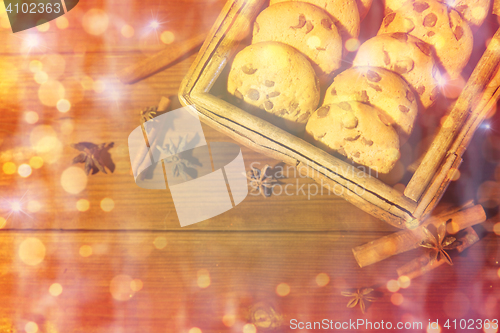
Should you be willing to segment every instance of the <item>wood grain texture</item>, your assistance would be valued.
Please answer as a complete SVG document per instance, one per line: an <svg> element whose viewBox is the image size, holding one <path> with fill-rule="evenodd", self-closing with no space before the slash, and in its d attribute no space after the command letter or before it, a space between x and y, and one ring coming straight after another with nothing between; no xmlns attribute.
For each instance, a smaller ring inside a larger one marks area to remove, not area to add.
<svg viewBox="0 0 500 333"><path fill-rule="evenodd" d="M116 76L118 71L166 48L154 35L143 36L143 30L155 14L166 23L162 28L173 32L180 41L210 29L225 4L224 0L108 1L86 0L80 2L67 16L69 27L58 31L53 21L48 32L28 31L41 36L43 47L28 51L22 44L26 34L15 37L8 30L0 28L0 195L0 217L9 217L0 233L0 333L25 333L27 322L35 322L42 333L176 332L188 333L190 328L199 327L203 333L242 332L249 319L250 308L264 301L263 309L272 306L285 324L294 318L304 321L366 319L373 321L423 321L460 317L478 319L492 318L499 313L499 291L498 266L499 242L492 230L499 216L484 224L490 233L478 232L483 239L454 259L455 266L443 267L412 281L409 287L398 291L404 298L402 305L394 305L386 285L389 280L397 278L396 268L422 254L420 248L360 269L350 249L393 233L396 229L333 194L314 194L313 180L301 176L295 167L289 167L280 181L292 195L249 196L236 208L204 222L181 228L168 190L160 192L143 190L136 185L130 172L127 137L139 124L139 111L158 102L161 96L175 96L196 55L188 55L165 70L131 86L122 85ZM114 173L90 175L84 190L76 195L66 192L61 185L61 176L78 152L69 145L79 141L116 142L110 152L116 167ZM50 150L47 155L54 155L54 163L46 163L26 178L1 170L6 161L21 165L37 154L31 136L40 125L52 127L61 149ZM72 108L66 113L59 113L55 106L42 105L39 96L40 86L29 67L32 60L40 60L49 78L62 84ZM348 298L339 295L344 289L375 286L381 300L370 305L366 314L346 307ZM110 24L106 33L99 36L88 35L81 22L90 8L101 8L109 15ZM22 243L31 238L37 238L44 246L45 255L40 264L26 265ZM246 168L272 165L278 172L282 163L242 146ZM235 141L208 126L202 125L207 141ZM123 291L114 299L110 289L112 279L121 275ZM114 199L115 209L105 213L99 205L105 197ZM125 23L134 27L135 35L127 40L119 31ZM25 121L26 111L36 111L40 118L35 125ZM284 282L291 288L288 296L278 296L275 289ZM91 209L81 212L75 208L79 199L89 200ZM22 211L9 216L12 202L21 198ZM140 279L144 287L136 293L130 290L132 279ZM330 280L323 288L318 285L315 278L324 272ZM60 284L62 292L58 297L48 291L54 283ZM27 209L36 201L41 205L37 212ZM56 55L57 66L49 65L50 56ZM285 325L274 332L290 332ZM207 271L211 284L205 288L199 286L207 283ZM93 253L87 257L81 256L90 249Z"/></svg>
<svg viewBox="0 0 500 333"><path fill-rule="evenodd" d="M20 198L26 192L25 203L34 200L39 201L43 208L29 217L22 214L11 215L5 228L20 229L120 229L164 230L180 228L169 191L150 191L139 188L130 174L130 161L127 144L128 134L140 124L140 110L147 106L155 105L162 95L174 95L181 79L186 73L194 57L189 58L147 79L130 86L122 84L113 76L116 69L121 67L127 58L119 54L105 56L90 53L82 57L73 55L63 56L68 74L61 76L60 81L67 89L71 101L76 100L70 112L62 114L53 107L44 107L38 99L39 84L34 81L28 68L30 60L38 59L37 55L27 59L11 56L2 56L0 60L14 65L18 70L18 80L25 83L14 85L15 93L10 95L9 101L14 107L1 113L0 136L3 142L2 153L7 155L23 151L27 152L16 163L25 163L36 153L31 150L30 134L40 124L52 127L62 144L60 156L54 163L37 170L27 179L20 178L17 174L9 175L0 172L0 182L11 199ZM261 168L266 164L276 167L276 171L284 170L287 177L275 191L282 194L265 199L259 196L249 196L239 207L209 220L187 228L193 229L211 229L222 230L229 228L248 230L262 229L274 230L377 230L384 224L342 201L334 192L323 191L312 181L300 175L294 167L278 165L278 161L268 158L242 146L247 169L252 165ZM79 153L69 145L80 141L103 142L114 142L115 146L109 151L116 166L115 172L107 175L100 173L90 176L85 191L75 195L67 193L61 186L61 173L72 165L71 161ZM79 82L86 76L106 83L107 91L83 90ZM232 140L207 126L202 126L208 142ZM40 119L36 125L25 123L23 110L38 111ZM100 200L110 196L115 202L115 209L108 214L100 209ZM77 212L75 203L80 199L90 200L90 210L86 212ZM119 93L117 99L112 94L113 90ZM381 227L385 230L392 230L390 226ZM290 195L285 195L285 185ZM86 70L80 69L84 63Z"/></svg>
<svg viewBox="0 0 500 333"><path fill-rule="evenodd" d="M68 332L108 332L114 330L125 332L165 332L165 327L174 332L186 332L192 327L199 327L203 332L238 331L250 320L246 318L251 306L262 301L272 304L288 325L291 318L306 321L319 321L326 318L336 321L363 319L398 322L410 311L413 320L446 319L456 294L468 299L467 311L460 310L466 318L484 318L493 316L498 307L486 308L484 302L490 292L490 285L499 288L498 277L487 284L469 282L481 276L489 276L493 263L476 261L477 258L498 250L498 245L489 237L485 241L486 247L476 245L454 260L461 273L456 276L452 267L446 265L412 282L412 287L400 292L404 295L403 305L397 306L391 303L391 293L384 288L388 280L398 278L395 269L419 253L415 251L361 270L349 252L350 247L373 239L373 234L355 233L225 232L91 232L0 232L1 281L4 286L0 311L2 320L0 327L5 331L21 332L28 321L36 321L43 331ZM344 289L373 286L380 292L380 301L370 304L368 314L362 315L358 307L351 309L345 307L349 299L340 295ZM20 260L18 255L21 244L28 238L36 238L44 244L46 251L45 259L38 266L28 266ZM117 275L127 275L123 280L140 279L144 285L140 291L132 292L125 283L122 294L112 289L111 282ZM328 274L330 281L325 287L319 287L315 277L320 273ZM289 295L281 297L276 294L276 287L285 282L290 288ZM62 294L56 297L49 295L49 288L55 282L62 286ZM211 284L205 288L198 287L198 277L209 275ZM235 316L234 324L229 328L223 325L222 318L227 314ZM81 245L91 246L93 254L83 258L79 253ZM157 249L153 244L159 236L168 242L164 249ZM435 294L422 293L422 288L440 288ZM116 300L128 291L128 300Z"/></svg>

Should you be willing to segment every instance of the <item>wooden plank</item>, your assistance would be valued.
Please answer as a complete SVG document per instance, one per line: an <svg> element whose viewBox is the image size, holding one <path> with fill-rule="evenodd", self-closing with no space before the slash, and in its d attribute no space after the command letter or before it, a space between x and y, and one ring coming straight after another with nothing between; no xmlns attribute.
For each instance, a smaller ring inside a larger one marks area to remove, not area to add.
<svg viewBox="0 0 500 333"><path fill-rule="evenodd" d="M169 47L159 39L162 32L167 31L172 32L175 38L180 41L198 33L209 30L226 1L220 0L163 0L160 6L156 0L134 1L125 2L116 0L103 1L95 0L79 1L78 6L63 16L68 22L68 27L64 29L59 29L54 21L49 22L49 30L43 32L33 28L14 34L10 29L0 27L0 39L2 43L0 50L0 54L36 55L51 53L55 50L62 54L83 54L91 52L96 52L102 55L108 52L137 53L144 57ZM94 35L87 32L84 18L90 9L98 9L104 12L108 20L107 27L102 34ZM126 24L132 27L134 31L133 36L125 37L121 31ZM150 27L151 22L156 20L161 24L157 29ZM36 37L37 44L31 47L27 44Z"/></svg>
<svg viewBox="0 0 500 333"><path fill-rule="evenodd" d="M1 56L0 62L12 64L17 69L18 81L26 84L13 86L16 92L9 95L9 102L16 107L0 114L0 140L4 140L1 147L0 164L13 160L18 165L29 162L30 158L36 154L29 136L40 125L51 126L62 146L60 156L51 164L47 163L26 179L0 172L0 182L11 199L20 198L26 192L23 209L31 215L15 214L10 216L6 228L20 229L132 229L164 230L180 228L169 191L150 191L139 188L130 174L130 160L127 146L128 134L139 125L139 111L143 108L158 103L161 96L176 94L179 80L186 74L194 56L158 74L131 86L122 84L114 76L114 71L129 59L117 53L104 57L94 54L88 54L83 58L73 55L63 55L67 71L59 78L68 93L67 99L72 103L71 111L62 114L53 107L42 106L38 96L39 84L32 79L33 75L29 70L29 60L40 59L37 55L26 59L13 56ZM210 220L188 227L192 229L275 230L393 230L387 226L338 198L333 191L321 190L315 183L299 174L294 167L278 166L276 172L281 168L290 174L275 191L280 194L267 199L249 195L245 201L234 209ZM109 151L116 166L115 172L107 175L99 173L89 177L84 191L78 194L69 194L61 187L61 175L71 164L72 159L79 153L69 145L80 141L103 142L114 142L115 146ZM277 166L278 161L241 147L248 171L252 165L261 168L266 164ZM105 91L84 90L80 85L85 76L105 82ZM205 125L204 130L207 141L235 141ZM36 111L41 119L33 125L24 122L25 110ZM107 197L112 198L115 204L113 211L106 213L100 207L101 200ZM81 199L89 200L90 206L89 211L79 212L76 208L76 202ZM31 200L42 204L39 212L29 212L26 207ZM4 219L9 213L8 206L0 214Z"/></svg>
<svg viewBox="0 0 500 333"><path fill-rule="evenodd" d="M363 269L357 267L349 248L375 238L366 233L166 232L0 232L0 282L3 291L0 306L1 329L21 332L29 321L35 322L42 332L107 332L111 331L132 332L166 332L186 332L193 327L199 327L204 332L218 332L230 329L242 331L243 325L251 322L247 317L252 306L262 301L271 304L287 325L292 318L304 321L320 321L325 318L335 321L347 321L362 318L377 321L423 320L428 325L428 319L443 321L450 317L450 309L456 309L455 298L467 299L468 306L462 314L467 318L489 318L496 313L494 307L486 311L484 305L491 292L500 286L499 278L493 279L483 286L475 283L477 276L494 276L480 258L491 251L496 251L495 235L491 234L459 257L454 258L455 266L445 265L426 275L412 281L411 288L398 291L403 297L403 303L399 307L391 303L391 293L385 287L388 280L397 278L395 269L419 254L415 251ZM339 294L345 289L374 286L382 297L369 307L364 317L358 307L351 309L345 307L349 299ZM29 238L36 238L43 244L46 253L42 262L34 266L26 265L20 257L22 242ZM122 274L121 292L111 292L111 280ZM287 296L277 296L276 288L285 282L291 290ZM315 282L319 272L329 276L329 282L322 288ZM53 283L61 284L62 294L53 297L48 290ZM131 279L140 279L144 288L136 292L130 289ZM83 244L92 248L92 255L83 258L79 253ZM234 316L234 323L228 328L223 323L224 315ZM154 244L161 245L167 243L163 249L156 248ZM401 316L411 312L411 317Z"/></svg>

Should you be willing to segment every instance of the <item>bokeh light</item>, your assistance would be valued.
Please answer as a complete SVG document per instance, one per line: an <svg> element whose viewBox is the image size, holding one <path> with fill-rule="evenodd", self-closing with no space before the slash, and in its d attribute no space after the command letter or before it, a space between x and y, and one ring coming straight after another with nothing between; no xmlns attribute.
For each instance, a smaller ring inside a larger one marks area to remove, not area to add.
<svg viewBox="0 0 500 333"><path fill-rule="evenodd" d="M37 112L31 111L29 111L25 113L24 116L25 121L29 124L34 124L38 122L39 118L39 116Z"/></svg>
<svg viewBox="0 0 500 333"><path fill-rule="evenodd" d="M210 286L211 282L210 274L209 274L208 270L204 269L200 269L197 273L197 283L198 287L202 288L206 288Z"/></svg>
<svg viewBox="0 0 500 333"><path fill-rule="evenodd" d="M429 323L426 329L426 333L441 333L441 326L436 322L432 322L430 323Z"/></svg>
<svg viewBox="0 0 500 333"><path fill-rule="evenodd" d="M38 329L38 325L34 322L30 321L31 322L26 323L25 328L25 332L28 333L37 333L39 328Z"/></svg>
<svg viewBox="0 0 500 333"><path fill-rule="evenodd" d="M166 247L168 242L167 243L167 239L165 237L159 236L154 239L153 243L156 249L162 249Z"/></svg>
<svg viewBox="0 0 500 333"><path fill-rule="evenodd" d="M32 169L30 165L28 164L21 164L18 168L17 172L21 177L26 178L30 176L32 172Z"/></svg>
<svg viewBox="0 0 500 333"><path fill-rule="evenodd" d="M77 194L81 192L86 188L87 182L87 176L83 169L73 166L72 166L63 171L61 178L61 185L65 191L71 194Z"/></svg>
<svg viewBox="0 0 500 333"><path fill-rule="evenodd" d="M58 283L53 283L49 288L49 292L52 296L56 297L62 294L63 290L62 286Z"/></svg>
<svg viewBox="0 0 500 333"><path fill-rule="evenodd" d="M110 292L112 296L115 300L122 301L126 301L130 299L134 295L134 291L131 289L131 285L132 279L129 275L117 275L111 280L110 285Z"/></svg>
<svg viewBox="0 0 500 333"><path fill-rule="evenodd" d="M35 82L39 84L43 84L47 82L49 78L48 74L46 72L42 71L39 71L35 73L34 78Z"/></svg>
<svg viewBox="0 0 500 333"><path fill-rule="evenodd" d="M109 21L108 15L102 9L93 8L86 12L83 17L82 22L83 27L86 32L92 35L98 36L102 34L106 31L108 27Z"/></svg>
<svg viewBox="0 0 500 333"><path fill-rule="evenodd" d="M489 321L486 319L483 324L483 328L484 333L497 333L498 331L498 323L492 323L490 320L489 323L491 324L487 325L484 325L485 324Z"/></svg>
<svg viewBox="0 0 500 333"><path fill-rule="evenodd" d="M134 292L138 292L139 291L143 288L143 284L142 280L138 279L135 279L131 281L131 288Z"/></svg>
<svg viewBox="0 0 500 333"><path fill-rule="evenodd" d="M309 48L314 49L321 46L321 40L319 37L315 36L312 36L307 39L306 44L307 44Z"/></svg>
<svg viewBox="0 0 500 333"><path fill-rule="evenodd" d="M257 331L257 329L255 325L250 323L243 325L243 333L256 333Z"/></svg>
<svg viewBox="0 0 500 333"><path fill-rule="evenodd" d="M121 29L121 33L125 38L129 38L133 37L135 32L133 27L127 24L125 24Z"/></svg>
<svg viewBox="0 0 500 333"><path fill-rule="evenodd" d="M92 255L93 254L93 250L91 246L89 245L82 245L79 250L79 254L83 257L88 257Z"/></svg>
<svg viewBox="0 0 500 333"><path fill-rule="evenodd" d="M398 283L400 287L404 289L408 288L411 284L411 279L407 276L403 275L398 278Z"/></svg>
<svg viewBox="0 0 500 333"><path fill-rule="evenodd" d="M225 314L222 318L222 320L223 324L227 327L231 327L235 324L236 320L236 316L232 314Z"/></svg>
<svg viewBox="0 0 500 333"><path fill-rule="evenodd" d="M329 276L325 273L319 273L316 277L316 284L321 287L322 287L326 286L329 282L330 280Z"/></svg>
<svg viewBox="0 0 500 333"><path fill-rule="evenodd" d="M44 260L46 252L46 249L43 243L37 238L32 237L28 237L22 242L19 248L19 256L22 262L28 265L33 266L40 264Z"/></svg>
<svg viewBox="0 0 500 333"><path fill-rule="evenodd" d="M500 222L498 222L494 224L493 228L493 232L498 236L500 236Z"/></svg>
<svg viewBox="0 0 500 333"><path fill-rule="evenodd" d="M394 185L393 188L400 193L403 194L406 188L406 186L405 185L401 183L398 183Z"/></svg>
<svg viewBox="0 0 500 333"><path fill-rule="evenodd" d="M397 292L400 288L399 284L397 280L392 280L388 281L386 286L389 291L395 293L393 292Z"/></svg>
<svg viewBox="0 0 500 333"><path fill-rule="evenodd" d="M4 217L0 217L0 229L4 228L6 225L7 221Z"/></svg>
<svg viewBox="0 0 500 333"><path fill-rule="evenodd" d="M90 202L88 200L84 199L79 199L76 204L76 206L77 210L81 212L85 212L85 211L89 210L90 206Z"/></svg>
<svg viewBox="0 0 500 333"><path fill-rule="evenodd" d="M276 288L276 294L282 297L287 296L290 292L290 287L288 284L284 283L280 283Z"/></svg>
<svg viewBox="0 0 500 333"><path fill-rule="evenodd" d="M71 107L71 103L67 100L66 99L62 99L58 101L56 106L57 106L58 111L62 113L65 113L69 111Z"/></svg>
<svg viewBox="0 0 500 333"><path fill-rule="evenodd" d="M404 300L404 298L402 294L396 292L391 295L391 301L393 304L398 306L402 304Z"/></svg>
<svg viewBox="0 0 500 333"><path fill-rule="evenodd" d="M16 173L17 169L17 167L15 163L11 162L6 162L5 164L4 162L2 169L5 174L10 175Z"/></svg>
<svg viewBox="0 0 500 333"><path fill-rule="evenodd" d="M64 29L68 28L69 24L69 22L66 17L62 16L61 16L57 18L55 22L58 29L64 30Z"/></svg>
<svg viewBox="0 0 500 333"><path fill-rule="evenodd" d="M460 178L461 174L459 170L455 168L451 168L448 172L448 176L451 180L452 181L456 181Z"/></svg>
<svg viewBox="0 0 500 333"><path fill-rule="evenodd" d="M359 49L360 45L360 41L358 39L354 38L349 38L345 43L345 48L350 52L355 52Z"/></svg>
<svg viewBox="0 0 500 333"><path fill-rule="evenodd" d="M87 76L85 76L81 79L80 83L84 90L93 90L94 81L91 77Z"/></svg>
<svg viewBox="0 0 500 333"><path fill-rule="evenodd" d="M175 36L173 32L169 31L165 31L161 33L160 38L160 39L163 43L168 45L169 44L173 43L175 40Z"/></svg>
<svg viewBox="0 0 500 333"><path fill-rule="evenodd" d="M42 24L36 26L37 30L41 32L45 32L49 30L50 28L50 22L46 22Z"/></svg>
<svg viewBox="0 0 500 333"><path fill-rule="evenodd" d="M115 205L114 201L110 198L104 198L103 200L102 198L100 205L102 210L106 212L109 212L113 210Z"/></svg>
<svg viewBox="0 0 500 333"><path fill-rule="evenodd" d="M42 160L44 159L39 156L34 156L30 158L29 164L32 168L36 169L40 169L43 165L44 161Z"/></svg>

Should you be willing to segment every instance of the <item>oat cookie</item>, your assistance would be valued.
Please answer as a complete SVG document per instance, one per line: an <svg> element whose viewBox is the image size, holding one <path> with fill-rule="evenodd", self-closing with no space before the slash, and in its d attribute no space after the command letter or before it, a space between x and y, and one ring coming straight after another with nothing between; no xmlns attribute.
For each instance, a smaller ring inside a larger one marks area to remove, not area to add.
<svg viewBox="0 0 500 333"><path fill-rule="evenodd" d="M344 42L350 38L357 38L360 30L360 18L358 8L355 0L306 0L303 1L314 5L323 9L331 15ZM290 0L270 0L270 6L281 2L290 1ZM301 1L299 0L291 0L293 1Z"/></svg>
<svg viewBox="0 0 500 333"><path fill-rule="evenodd" d="M300 52L285 44L277 42L261 42L246 47L236 55L231 67L228 79L228 92L236 97L253 106L265 111L258 115L267 120L294 132L303 130L308 119L315 110L319 102L320 93L318 80L310 63Z"/></svg>
<svg viewBox="0 0 500 333"><path fill-rule="evenodd" d="M467 23L462 19L459 13L445 4L441 3L436 0L412 0L404 3L398 10L385 16L378 34L398 32L408 33L433 46L438 61L451 78L457 77L468 62L472 51L473 43L473 39L471 30Z"/></svg>
<svg viewBox="0 0 500 333"><path fill-rule="evenodd" d="M470 24L471 28L476 28L480 27L483 23L485 19L488 14L491 4L491 0L438 0L444 3L453 8L460 13L465 20ZM385 0L385 13L388 14L395 11L401 7L404 3L404 1L398 0Z"/></svg>
<svg viewBox="0 0 500 333"><path fill-rule="evenodd" d="M356 101L371 105L376 108L386 116L386 122L390 123L402 137L409 137L413 129L414 124L418 111L417 99L412 89L404 79L396 73L382 68L374 67L353 67L336 76L334 81L331 86L327 89L324 100L324 104L329 104L338 103L344 101Z"/></svg>
<svg viewBox="0 0 500 333"><path fill-rule="evenodd" d="M366 104L352 101L348 102L344 101L337 104L327 104L319 108L310 118L306 127L306 135L320 147L330 151L335 151L347 157L355 162L369 167L381 173L388 173L394 166L400 157L399 146L399 138L395 130L389 125L384 124L380 118L376 109Z"/></svg>
<svg viewBox="0 0 500 333"><path fill-rule="evenodd" d="M384 11L385 15L386 15L395 11L401 7L404 3L406 1L402 0L383 0L384 4Z"/></svg>
<svg viewBox="0 0 500 333"><path fill-rule="evenodd" d="M427 108L433 105L438 96L439 90L435 77L437 69L431 49L429 45L414 37L404 33L394 33L375 36L361 45L353 62L353 66L367 66L382 67L393 71L401 75L410 85L414 90L424 108Z"/></svg>
<svg viewBox="0 0 500 333"><path fill-rule="evenodd" d="M470 24L472 28L476 28L480 27L483 23L485 19L488 14L491 4L491 0L448 0L447 3L460 13L465 20Z"/></svg>
<svg viewBox="0 0 500 333"><path fill-rule="evenodd" d="M268 41L275 41L287 44L297 49L309 59L319 77L328 76L341 66L342 50L342 40L335 25L330 17L326 12L315 6L304 2L284 2L272 5L261 12L256 19L254 24L253 39L253 43Z"/></svg>

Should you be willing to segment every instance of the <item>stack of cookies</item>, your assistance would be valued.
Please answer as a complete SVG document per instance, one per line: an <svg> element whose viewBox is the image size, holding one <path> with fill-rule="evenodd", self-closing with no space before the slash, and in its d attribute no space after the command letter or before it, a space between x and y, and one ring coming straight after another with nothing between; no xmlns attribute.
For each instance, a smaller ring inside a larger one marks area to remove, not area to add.
<svg viewBox="0 0 500 333"><path fill-rule="evenodd" d="M348 53L342 48L347 39L358 37L360 26L360 14L356 0L310 0L306 2L296 1L270 0L270 6L259 14L254 23L252 44L241 51L234 58L228 80L228 92L245 104L245 109L278 126L296 134L303 132L307 121L317 108L320 100L320 85L329 82L337 70L341 67L343 54ZM360 0L359 4L363 17L369 9L372 0Z"/></svg>
<svg viewBox="0 0 500 333"><path fill-rule="evenodd" d="M353 67L339 74L343 56L347 53L343 46L348 39L356 39L359 33L360 21L367 13L372 0L318 0L294 1L270 0L270 6L261 12L254 23L252 44L237 54L232 64L228 80L228 92L241 101L254 108L259 116L295 134L300 134L305 130L305 138L327 151L344 155L355 163L367 166L381 173L388 173L400 157L400 145L407 140L412 132L419 108L430 108L438 98L440 77L445 74L451 78L458 77L471 56L473 41L471 26L476 29L484 20L489 8L490 0L457 0L453 2L433 0L414 0L402 1L386 0L385 16L378 34L361 45L353 61ZM317 109L321 93L325 95L322 105ZM332 85L327 84L336 75Z"/></svg>

